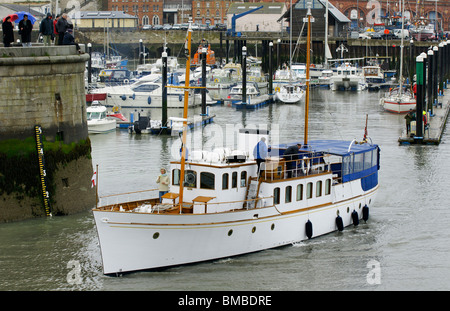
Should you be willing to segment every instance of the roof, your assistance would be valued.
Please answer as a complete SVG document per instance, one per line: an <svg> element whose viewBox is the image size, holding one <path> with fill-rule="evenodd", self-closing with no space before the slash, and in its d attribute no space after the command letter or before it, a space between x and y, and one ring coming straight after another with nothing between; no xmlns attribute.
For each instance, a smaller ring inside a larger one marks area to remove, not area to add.
<svg viewBox="0 0 450 311"><path fill-rule="evenodd" d="M121 11L79 11L81 12L77 12L70 15L71 18L82 19L105 19L109 18L114 19L137 19L137 17L127 14Z"/></svg>
<svg viewBox="0 0 450 311"><path fill-rule="evenodd" d="M0 6L2 6L15 12L18 12L23 11L28 12L35 17L39 19L40 19L46 16L46 14L44 14L34 9L27 5L20 5L14 4L0 3Z"/></svg>
<svg viewBox="0 0 450 311"><path fill-rule="evenodd" d="M337 20L341 23L349 23L351 22L349 18L348 18L341 12L331 3L328 0L328 10L331 15ZM311 9L313 16L318 17L314 15L314 9L324 9L326 6L326 0L314 0L313 5ZM292 6L296 9L306 9L306 0L299 0ZM280 19L285 18L289 19L290 15L290 9L288 9Z"/></svg>
<svg viewBox="0 0 450 311"><path fill-rule="evenodd" d="M264 7L250 14L282 14L285 10L285 4L280 2L260 3L246 3L236 2L231 4L228 10L227 14L239 14L261 6Z"/></svg>
<svg viewBox="0 0 450 311"><path fill-rule="evenodd" d="M308 142L308 148L302 147L302 149L300 150L318 152L323 152L340 156L344 156L349 155L355 153L360 153L375 149L378 145L371 145L367 143L363 144L359 144L353 143L351 146L352 141L332 140L316 140ZM273 145L269 146L273 149L285 149L295 144L299 143L303 145L303 141L302 141L285 144ZM349 152L349 150L350 144L351 148Z"/></svg>
<svg viewBox="0 0 450 311"><path fill-rule="evenodd" d="M345 23L349 23L351 22L349 18L348 18L332 4L328 1L328 9L331 14L340 22ZM322 6L326 7L326 0L318 0L324 5Z"/></svg>

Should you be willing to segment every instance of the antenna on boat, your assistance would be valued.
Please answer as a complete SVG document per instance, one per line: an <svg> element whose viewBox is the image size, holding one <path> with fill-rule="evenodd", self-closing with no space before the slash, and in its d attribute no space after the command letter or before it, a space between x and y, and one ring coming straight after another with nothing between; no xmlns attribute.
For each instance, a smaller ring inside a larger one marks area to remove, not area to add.
<svg viewBox="0 0 450 311"><path fill-rule="evenodd" d="M308 145L308 128L309 108L310 86L310 54L311 50L310 46L311 36L311 20L312 16L311 11L311 0L308 0L307 5L308 10L307 12L307 16L306 18L308 23L307 36L307 48L306 71L306 86L305 109L305 119L304 140L304 145ZM304 21L305 23L305 18Z"/></svg>

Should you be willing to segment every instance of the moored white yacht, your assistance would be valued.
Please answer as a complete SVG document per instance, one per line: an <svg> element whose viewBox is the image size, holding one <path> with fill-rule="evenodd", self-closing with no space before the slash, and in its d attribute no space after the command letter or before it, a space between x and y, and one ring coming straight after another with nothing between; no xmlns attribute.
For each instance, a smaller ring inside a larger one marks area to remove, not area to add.
<svg viewBox="0 0 450 311"><path fill-rule="evenodd" d="M357 67L347 62L345 62L338 66L337 69L336 74L330 77L330 88L335 91L338 90L354 90L359 91L364 90L367 86L364 76L358 72Z"/></svg>

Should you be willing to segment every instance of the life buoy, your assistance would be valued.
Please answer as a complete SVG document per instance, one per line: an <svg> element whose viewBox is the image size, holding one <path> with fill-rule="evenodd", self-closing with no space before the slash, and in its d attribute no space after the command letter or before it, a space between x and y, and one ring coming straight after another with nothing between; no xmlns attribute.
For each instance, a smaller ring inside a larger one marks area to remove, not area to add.
<svg viewBox="0 0 450 311"><path fill-rule="evenodd" d="M359 224L359 220L358 213L354 210L351 215L353 222L354 226L358 226Z"/></svg>
<svg viewBox="0 0 450 311"><path fill-rule="evenodd" d="M313 228L312 224L310 220L308 220L305 225L306 237L307 235L308 239L312 239L311 238L313 234Z"/></svg>
<svg viewBox="0 0 450 311"><path fill-rule="evenodd" d="M369 218L369 208L367 204L363 207L362 211L363 219L366 222Z"/></svg>
<svg viewBox="0 0 450 311"><path fill-rule="evenodd" d="M124 84L128 84L129 82L129 80L128 79L124 79L123 82Z"/></svg>
<svg viewBox="0 0 450 311"><path fill-rule="evenodd" d="M339 214L336 218L336 222L335 220L337 228L339 231L343 231L344 227L342 217L340 217Z"/></svg>
<svg viewBox="0 0 450 311"><path fill-rule="evenodd" d="M119 111L119 107L118 106L114 106L112 109L113 112L115 113Z"/></svg>
<svg viewBox="0 0 450 311"><path fill-rule="evenodd" d="M276 92L280 92L280 87L276 87L275 90Z"/></svg>
<svg viewBox="0 0 450 311"><path fill-rule="evenodd" d="M216 78L215 80L214 78L214 82L217 83L219 82L219 79Z"/></svg>

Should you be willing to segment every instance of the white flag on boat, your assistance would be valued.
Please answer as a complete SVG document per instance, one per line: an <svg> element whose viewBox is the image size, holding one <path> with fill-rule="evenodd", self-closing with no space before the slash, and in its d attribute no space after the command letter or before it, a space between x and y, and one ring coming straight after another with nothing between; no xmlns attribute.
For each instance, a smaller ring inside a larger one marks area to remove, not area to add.
<svg viewBox="0 0 450 311"><path fill-rule="evenodd" d="M98 172L94 171L91 181L92 181L91 189L92 188L96 186L95 182L96 184L96 173Z"/></svg>

